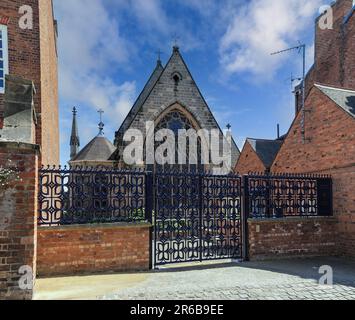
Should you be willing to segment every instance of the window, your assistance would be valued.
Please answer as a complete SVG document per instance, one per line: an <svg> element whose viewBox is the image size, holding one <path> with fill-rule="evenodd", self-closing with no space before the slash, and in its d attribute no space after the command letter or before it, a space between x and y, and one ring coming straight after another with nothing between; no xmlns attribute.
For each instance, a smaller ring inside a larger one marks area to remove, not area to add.
<svg viewBox="0 0 355 320"><path fill-rule="evenodd" d="M0 93L4 93L5 89L5 75L8 74L8 47L7 30L7 26L3 25L0 25Z"/></svg>

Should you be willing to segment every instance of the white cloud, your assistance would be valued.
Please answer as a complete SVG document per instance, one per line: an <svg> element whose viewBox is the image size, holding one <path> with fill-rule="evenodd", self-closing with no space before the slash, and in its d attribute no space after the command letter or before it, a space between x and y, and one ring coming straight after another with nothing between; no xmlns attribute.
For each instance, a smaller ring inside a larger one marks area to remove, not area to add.
<svg viewBox="0 0 355 320"><path fill-rule="evenodd" d="M55 0L56 17L59 21L59 78L61 99L63 103L68 102L87 105L95 110L99 107L104 109L114 120L117 127L129 110L128 106L132 105L136 92L135 82L126 82L117 84L112 74L115 70L111 66L122 67L129 61L131 44L120 35L120 30L117 20L110 17L109 13L102 1L82 0Z"/></svg>
<svg viewBox="0 0 355 320"><path fill-rule="evenodd" d="M159 32L164 34L169 31L169 26L168 19L162 7L162 4L160 0L130 0L130 10L132 10L137 18L139 23L143 26L148 29L158 30Z"/></svg>
<svg viewBox="0 0 355 320"><path fill-rule="evenodd" d="M246 4L238 7L237 12L233 13L231 21L227 29L220 42L220 62L228 75L241 72L248 72L254 75L270 79L277 69L281 66L283 61L287 59L287 55L271 56L270 53L295 45L302 37L302 32L311 27L312 17L322 3L322 0L271 0L267 1L261 0L253 0Z"/></svg>

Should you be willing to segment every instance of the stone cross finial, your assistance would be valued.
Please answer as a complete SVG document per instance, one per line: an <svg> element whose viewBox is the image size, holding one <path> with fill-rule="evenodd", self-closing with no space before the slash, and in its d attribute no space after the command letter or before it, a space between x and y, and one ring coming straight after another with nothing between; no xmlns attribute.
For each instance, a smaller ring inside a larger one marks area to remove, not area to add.
<svg viewBox="0 0 355 320"><path fill-rule="evenodd" d="M177 34L178 33L174 33L173 38L174 45L173 47L174 51L180 50L179 49L179 47L178 42L180 38Z"/></svg>
<svg viewBox="0 0 355 320"><path fill-rule="evenodd" d="M103 133L104 128L104 124L102 120L102 119L104 112L102 109L99 109L98 112L100 115L99 131L99 135L104 135L104 131Z"/></svg>
<svg viewBox="0 0 355 320"><path fill-rule="evenodd" d="M158 62L161 61L161 56L162 52L159 48L157 52L156 52L158 56Z"/></svg>

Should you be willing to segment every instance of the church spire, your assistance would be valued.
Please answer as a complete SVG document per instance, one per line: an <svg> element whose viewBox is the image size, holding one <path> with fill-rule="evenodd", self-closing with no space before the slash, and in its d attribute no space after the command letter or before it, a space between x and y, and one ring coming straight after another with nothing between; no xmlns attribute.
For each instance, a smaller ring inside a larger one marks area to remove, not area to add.
<svg viewBox="0 0 355 320"><path fill-rule="evenodd" d="M79 150L80 144L80 142L78 132L77 117L76 119L77 114L77 110L75 106L72 111L73 115L72 130L71 134L70 143L70 158L73 159L77 154Z"/></svg>

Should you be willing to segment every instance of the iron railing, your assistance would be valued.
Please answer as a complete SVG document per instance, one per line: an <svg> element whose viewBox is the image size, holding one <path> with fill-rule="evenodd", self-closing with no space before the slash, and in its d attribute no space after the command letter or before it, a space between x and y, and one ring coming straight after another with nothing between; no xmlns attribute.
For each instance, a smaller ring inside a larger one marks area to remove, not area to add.
<svg viewBox="0 0 355 320"><path fill-rule="evenodd" d="M190 173L178 171L160 172L153 173L148 171L138 170L125 170L101 168L63 167L43 167L39 172L39 225L50 226L80 224L148 221L156 225L156 231L160 228L160 223L168 219L168 215L175 214L179 223L184 221L184 214L192 212L203 212L202 221L212 222L211 213L222 221L224 215L233 220L238 220L235 216L245 215L244 223L249 218L267 218L329 216L333 215L332 192L332 180L330 176L310 175L292 175L288 174L272 175L266 175L254 173L244 176L214 176L208 173Z"/></svg>
<svg viewBox="0 0 355 320"><path fill-rule="evenodd" d="M244 177L245 205L245 211L249 218L272 218L295 217L329 216L333 216L332 191L332 180L330 176L324 175L294 175L290 174L266 175L256 173L252 173Z"/></svg>
<svg viewBox="0 0 355 320"><path fill-rule="evenodd" d="M47 226L79 224L96 223L121 222L133 222L146 220L145 204L146 202L146 173L140 170L130 171L100 168L64 167L43 167L39 173L39 224Z"/></svg>

